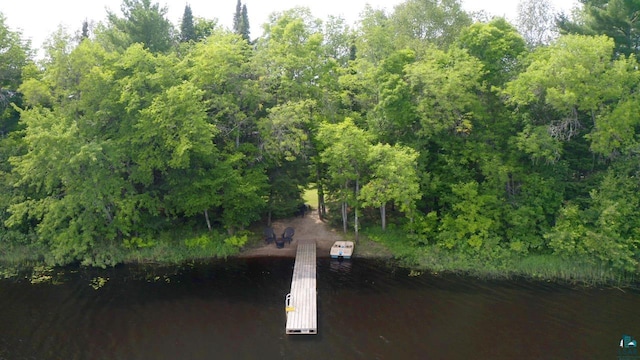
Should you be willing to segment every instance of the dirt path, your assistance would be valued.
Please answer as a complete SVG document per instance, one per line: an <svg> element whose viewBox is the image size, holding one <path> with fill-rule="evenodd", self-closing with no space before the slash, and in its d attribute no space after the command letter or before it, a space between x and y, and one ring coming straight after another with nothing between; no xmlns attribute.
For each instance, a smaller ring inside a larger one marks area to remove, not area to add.
<svg viewBox="0 0 640 360"><path fill-rule="evenodd" d="M328 257L330 249L334 242L343 239L338 233L319 219L317 210L314 210L302 217L284 219L273 222L272 226L277 236L281 236L286 227L292 227L296 230L291 244L285 244L284 248L278 249L275 244L266 244L262 242L241 252L238 257L267 257L271 256L284 257L295 257L298 242L308 240L312 241L315 240L317 245L316 251L318 257Z"/></svg>

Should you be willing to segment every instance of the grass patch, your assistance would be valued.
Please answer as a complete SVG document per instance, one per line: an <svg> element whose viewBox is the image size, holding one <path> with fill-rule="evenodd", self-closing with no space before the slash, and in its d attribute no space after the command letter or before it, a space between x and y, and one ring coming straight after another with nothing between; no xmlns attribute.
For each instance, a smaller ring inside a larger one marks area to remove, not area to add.
<svg viewBox="0 0 640 360"><path fill-rule="evenodd" d="M632 274L623 274L614 271L606 265L598 265L566 259L552 255L530 255L522 257L505 251L495 258L479 256L474 256L464 253L446 250L434 244L424 245L414 243L403 231L395 229L388 229L384 232L380 229L368 229L362 233L362 238L384 245L403 266L420 271L427 271L433 273L452 273L468 275L488 279L527 278L593 286L601 285L628 286L635 282L638 278Z"/></svg>
<svg viewBox="0 0 640 360"><path fill-rule="evenodd" d="M318 193L317 189L313 188L311 189L306 189L304 192L303 197L305 204L309 204L312 208L313 209L317 209L318 207Z"/></svg>
<svg viewBox="0 0 640 360"><path fill-rule="evenodd" d="M39 246L39 244L31 244L27 245L19 244L5 244L0 247L0 264L5 264L14 266L27 263L35 263L40 261L44 258L45 250L43 246Z"/></svg>
<svg viewBox="0 0 640 360"><path fill-rule="evenodd" d="M179 228L160 234L153 242L153 244L134 248L128 252L125 262L134 262L143 263L147 262L171 264L178 264L187 261L215 258L225 258L237 254L247 242L251 234L247 232L238 233L232 236L214 231L210 232L206 231L196 231L185 228Z"/></svg>
<svg viewBox="0 0 640 360"><path fill-rule="evenodd" d="M590 285L608 284L619 285L631 284L637 278L632 274L625 274L613 271L610 267L602 264L593 264L567 259L552 255L532 255L518 259L513 262L512 273L539 279L550 279L559 280L572 283L580 283Z"/></svg>

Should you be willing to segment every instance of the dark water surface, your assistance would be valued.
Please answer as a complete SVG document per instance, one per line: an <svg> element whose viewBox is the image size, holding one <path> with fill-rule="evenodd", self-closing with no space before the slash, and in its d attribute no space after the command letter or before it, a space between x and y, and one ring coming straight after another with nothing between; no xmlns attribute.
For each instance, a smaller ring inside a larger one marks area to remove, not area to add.
<svg viewBox="0 0 640 360"><path fill-rule="evenodd" d="M68 272L62 275L62 284L31 284L27 281L0 281L0 359L374 359L616 359L620 335L629 334L640 340L640 291L613 289L588 289L525 281L480 281L470 278L426 275L411 277L407 271L378 262L358 259L341 263L318 259L319 335L285 335L284 297L289 290L294 259L264 259L236 259L169 270L137 266L129 266L98 272ZM91 279L99 276L110 280L96 291L90 285Z"/></svg>

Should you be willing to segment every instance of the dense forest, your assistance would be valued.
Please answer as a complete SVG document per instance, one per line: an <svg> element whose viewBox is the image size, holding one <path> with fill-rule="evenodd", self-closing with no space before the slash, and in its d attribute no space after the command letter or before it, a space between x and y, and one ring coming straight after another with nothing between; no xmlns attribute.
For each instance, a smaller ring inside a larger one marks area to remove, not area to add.
<svg viewBox="0 0 640 360"><path fill-rule="evenodd" d="M355 26L336 16L321 21L303 7L272 14L259 37L251 39L246 6L238 2L233 29L221 28L216 20L195 16L188 5L178 27L166 19L167 10L149 0L123 0L121 13L108 13L104 23L86 23L75 33L63 29L51 35L39 60L19 31L9 29L0 14L0 253L7 262L11 253L35 254L51 265L75 263L104 266L160 254L172 248L185 248L193 255L231 253L246 244L252 226L294 213L306 188L317 189L320 213L345 230L380 240L414 263L441 269L443 262L473 267L484 263L502 271L538 258L543 265L558 262L621 274L637 274L640 228L640 78L637 57L640 47L640 3L631 0L583 0L573 14L554 14L546 1L522 0L517 23L463 11L458 0L408 0L388 12L367 6Z"/></svg>

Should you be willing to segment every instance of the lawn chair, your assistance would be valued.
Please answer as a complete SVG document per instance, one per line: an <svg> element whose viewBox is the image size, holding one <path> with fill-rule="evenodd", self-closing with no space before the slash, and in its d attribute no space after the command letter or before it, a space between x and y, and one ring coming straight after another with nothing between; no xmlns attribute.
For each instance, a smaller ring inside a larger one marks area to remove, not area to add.
<svg viewBox="0 0 640 360"><path fill-rule="evenodd" d="M264 235L264 239L265 243L269 244L275 241L276 240L276 236L275 232L272 227L269 227L265 228L263 233Z"/></svg>
<svg viewBox="0 0 640 360"><path fill-rule="evenodd" d="M293 237L295 232L293 227L287 227L282 235L282 239L290 244L292 241L292 237Z"/></svg>

